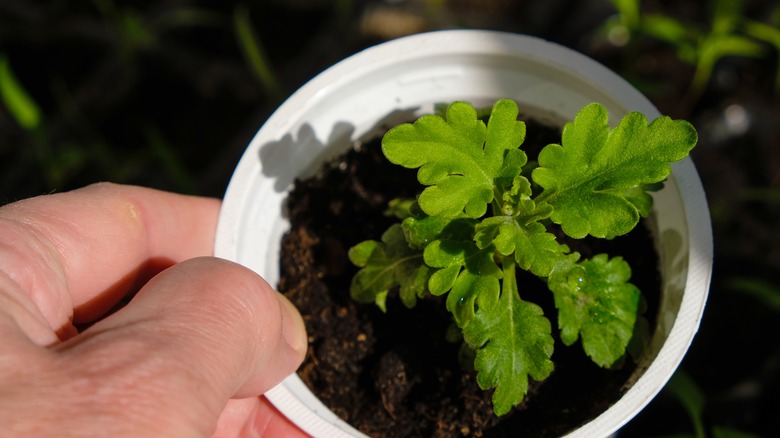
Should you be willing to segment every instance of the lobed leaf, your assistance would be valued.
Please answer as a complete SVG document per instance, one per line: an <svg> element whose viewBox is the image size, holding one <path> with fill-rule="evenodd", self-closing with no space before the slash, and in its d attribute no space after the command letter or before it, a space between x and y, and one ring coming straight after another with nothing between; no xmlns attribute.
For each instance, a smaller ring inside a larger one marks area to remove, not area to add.
<svg viewBox="0 0 780 438"><path fill-rule="evenodd" d="M536 204L531 198L532 191L530 181L521 174L515 176L511 187L503 192L501 202L501 213L505 215L526 215L536 210Z"/></svg>
<svg viewBox="0 0 780 438"><path fill-rule="evenodd" d="M535 304L521 300L517 288L514 272L514 263L505 258L503 286L498 300L492 303L482 303L477 311L473 320L463 330L464 339L470 347L476 350L475 367L479 386L484 390L495 388L492 399L496 415L503 415L523 400L528 390L528 381L529 377L539 381L545 379L553 369L551 358L554 344L549 320L544 316L541 308Z"/></svg>
<svg viewBox="0 0 780 438"><path fill-rule="evenodd" d="M382 140L382 150L390 162L409 168L418 168L418 181L427 187L419 196L419 206L430 216L452 217L464 213L469 217L478 218L485 214L488 204L492 202L497 181L512 180L526 162L526 154L518 149L525 136L525 123L516 121L518 112L516 103L510 100L500 100L494 106L487 126L478 118L476 110L468 103L456 102L447 107L446 118L436 115L425 115L412 124L402 124L388 131Z"/></svg>
<svg viewBox="0 0 780 438"><path fill-rule="evenodd" d="M566 259L571 259L575 262L579 257L578 253L570 254L568 246L557 242L555 235L549 233L541 223L535 222L528 224L521 224L512 216L495 216L483 220L477 227L477 233L475 237L478 247L489 243L493 245L499 253L505 256L513 256L519 267L541 277L549 276L556 264Z"/></svg>
<svg viewBox="0 0 780 438"><path fill-rule="evenodd" d="M628 264L620 256L609 259L606 254L600 254L576 264L565 262L557 265L548 279L548 286L553 293L556 307L559 313L558 322L562 341L567 345L571 345L581 338L585 352L598 365L604 367L610 366L623 356L634 332L640 300L640 293L637 287L630 283L631 270Z"/></svg>
<svg viewBox="0 0 780 438"><path fill-rule="evenodd" d="M538 157L539 167L532 172L533 181L545 189L536 200L548 202L554 209L550 219L562 226L563 231L571 237L581 238L589 234L596 237L609 238L624 234L635 227L643 213L647 212L652 199L646 192L636 190L667 179L671 171L670 164L686 157L697 141L696 131L689 122L660 117L648 125L645 115L636 112L627 114L613 131L609 128L607 111L603 105L592 103L583 108L572 122L567 123L562 133L562 145L547 145Z"/></svg>
<svg viewBox="0 0 780 438"><path fill-rule="evenodd" d="M350 249L348 255L352 263L361 268L352 279L350 291L352 298L359 302L368 303L373 302L384 311L385 307L385 299L390 289L399 285L399 294L402 301L407 307L413 307L416 303L417 298L423 297L427 291L427 284L432 270L422 262L422 252L412 248L407 244L402 227L398 224L394 224L383 234L381 242L371 240L362 242Z"/></svg>
<svg viewBox="0 0 780 438"><path fill-rule="evenodd" d="M446 304L447 308L453 315L457 324L461 327L467 326L474 316L475 308L479 300L492 301L498 296L500 285L501 271L493 257L495 247L479 248L471 241L437 240L427 245L424 251L424 260L427 265L433 268L440 268L431 275L428 285L430 292L435 295L441 295L448 293Z"/></svg>

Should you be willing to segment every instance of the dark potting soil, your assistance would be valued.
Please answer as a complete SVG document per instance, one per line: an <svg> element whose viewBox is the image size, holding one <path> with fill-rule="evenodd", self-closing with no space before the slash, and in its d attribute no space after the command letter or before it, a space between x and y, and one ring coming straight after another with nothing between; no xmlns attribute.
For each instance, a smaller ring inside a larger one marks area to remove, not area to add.
<svg viewBox="0 0 780 438"><path fill-rule="evenodd" d="M543 382L532 382L524 402L504 417L495 417L490 399L492 391L483 391L477 385L474 371L462 366L460 345L445 340L451 321L440 296L420 300L414 309L406 309L392 293L387 298L387 313L382 313L375 305L354 303L349 296L351 278L357 270L347 259L347 250L362 240L377 239L396 219L383 215L389 201L399 197L414 197L420 189L415 171L390 164L382 155L379 139L355 145L354 149L327 165L316 177L298 181L287 202L291 229L282 240L280 289L301 311L309 334L309 351L298 373L308 386L336 414L369 436L384 437L521 436L538 437L559 436L595 417L618 399L636 365L628 359L620 369L608 370L596 366L585 355L579 343L567 348L556 339L554 354L555 371ZM646 317L652 321L655 317L660 286L657 256L646 228L641 225L627 235L609 241L593 239L574 240L566 238L566 243L585 258L603 252L624 257L632 267L632 282L641 289L648 305ZM522 297L543 307L557 337L557 316L551 295L544 282L534 276L519 271L518 283ZM528 136L522 146L532 160L545 144L560 142L560 130L528 120Z"/></svg>

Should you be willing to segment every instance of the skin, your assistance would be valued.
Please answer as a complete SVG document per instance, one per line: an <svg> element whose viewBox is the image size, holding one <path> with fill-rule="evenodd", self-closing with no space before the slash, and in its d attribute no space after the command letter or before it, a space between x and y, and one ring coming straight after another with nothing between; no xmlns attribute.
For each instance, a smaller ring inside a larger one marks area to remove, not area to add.
<svg viewBox="0 0 780 438"><path fill-rule="evenodd" d="M97 184L75 191L32 198L0 207L0 424L8 436L278 436L305 436L260 396L298 368L306 351L306 336L301 317L292 305L255 273L237 264L211 257L219 204L218 200L184 196L137 187ZM117 303L128 294L135 294L131 301L117 310Z"/></svg>

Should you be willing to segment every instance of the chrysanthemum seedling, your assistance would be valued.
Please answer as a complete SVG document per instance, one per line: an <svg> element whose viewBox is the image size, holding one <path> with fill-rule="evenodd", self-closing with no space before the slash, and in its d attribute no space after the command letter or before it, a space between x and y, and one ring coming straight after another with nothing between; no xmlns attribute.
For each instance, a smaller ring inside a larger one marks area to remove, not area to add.
<svg viewBox="0 0 780 438"><path fill-rule="evenodd" d="M384 310L388 292L397 286L401 301L409 308L427 294L446 295L446 305L469 347L474 350L478 384L485 390L493 388L494 413L501 416L523 400L528 390L528 379L543 380L553 371L553 326L537 304L523 300L522 285L517 283L516 270L521 268L547 281L558 312L557 324L563 344L572 346L579 338L586 354L598 365L607 368L624 356L636 324L640 307L640 290L630 282L631 268L620 256L596 255L586 260L560 241L548 228L554 222L571 238L590 236L609 239L628 233L649 213L653 200L648 192L657 188L671 173L670 163L684 159L697 142L697 133L689 122L661 117L649 124L642 113L628 113L613 130L609 125L607 110L598 103L588 104L564 127L560 144L547 145L532 164L520 147L525 138L526 124L517 120L518 106L513 100L499 100L485 124L471 105L459 101L450 105L443 116L427 115L387 131L381 148L389 161L407 168L418 168L418 180L425 187L415 200L395 200L391 209L400 220L383 234L380 241L364 241L350 249L349 257L360 269L352 280L351 296L359 302L374 302Z"/></svg>

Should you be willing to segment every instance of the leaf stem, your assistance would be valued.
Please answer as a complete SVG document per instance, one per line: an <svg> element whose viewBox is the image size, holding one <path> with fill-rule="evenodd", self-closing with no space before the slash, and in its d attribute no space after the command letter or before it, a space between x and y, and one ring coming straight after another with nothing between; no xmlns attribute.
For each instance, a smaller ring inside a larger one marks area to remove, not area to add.
<svg viewBox="0 0 780 438"><path fill-rule="evenodd" d="M502 294L509 293L514 293L519 299L519 290L517 285L516 272L516 262L513 255L503 256L501 257L502 279Z"/></svg>
<svg viewBox="0 0 780 438"><path fill-rule="evenodd" d="M491 208L494 216L504 215L503 208L503 191L498 186L494 186L494 194L493 199L491 203Z"/></svg>

